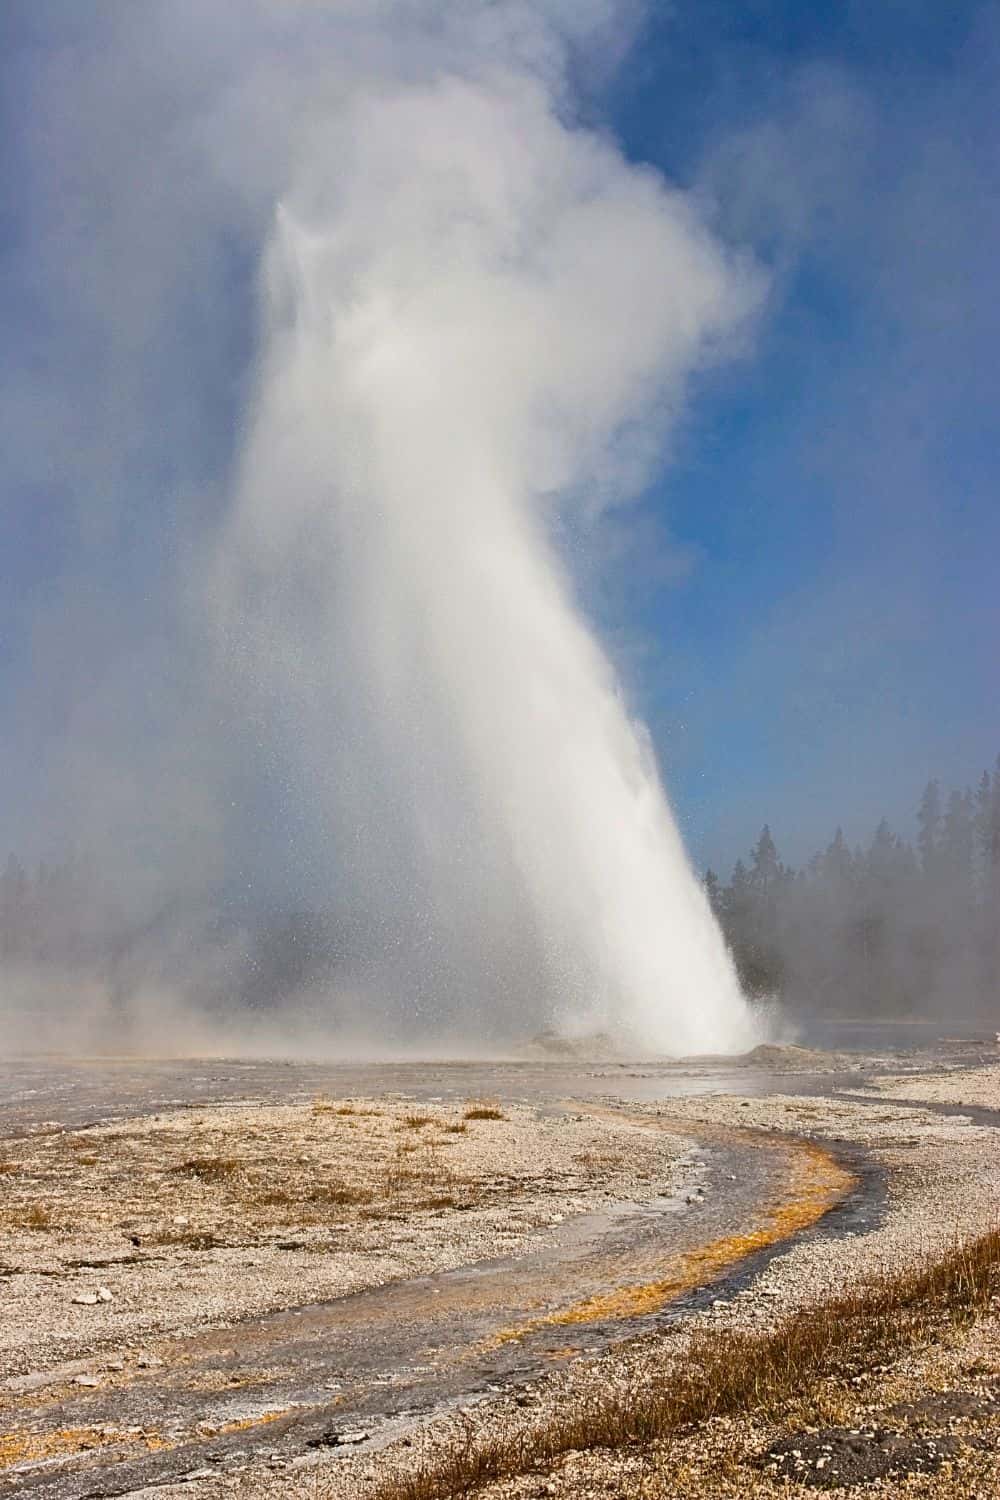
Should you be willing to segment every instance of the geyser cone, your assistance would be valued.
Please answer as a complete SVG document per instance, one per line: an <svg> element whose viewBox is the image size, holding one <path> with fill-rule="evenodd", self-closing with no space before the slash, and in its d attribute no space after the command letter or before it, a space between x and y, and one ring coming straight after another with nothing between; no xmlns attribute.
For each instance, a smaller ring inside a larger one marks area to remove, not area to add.
<svg viewBox="0 0 1000 1500"><path fill-rule="evenodd" d="M618 501L635 485L688 374L749 303L745 288L679 196L589 133L567 128L534 78L510 76L381 89L341 103L317 133L277 223L268 265L264 362L222 569L228 639L238 634L278 735L329 841L331 877L364 926L354 974L384 1040L435 1030L462 1038L523 1036L546 1025L617 1032L650 1049L684 1052L738 1048L751 1038L747 1008L706 900L689 867L643 730L629 719L608 660L582 618L549 535L560 508Z"/></svg>

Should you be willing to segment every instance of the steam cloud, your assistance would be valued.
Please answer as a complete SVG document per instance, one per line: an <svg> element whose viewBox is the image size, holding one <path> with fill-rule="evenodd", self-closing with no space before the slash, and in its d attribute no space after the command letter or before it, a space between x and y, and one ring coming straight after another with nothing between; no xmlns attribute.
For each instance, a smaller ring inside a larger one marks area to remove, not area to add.
<svg viewBox="0 0 1000 1500"><path fill-rule="evenodd" d="M606 1029L672 1052L741 1046L751 1030L730 960L683 852L643 729L630 720L608 661L583 621L550 534L561 511L618 502L635 486L689 373L748 308L748 287L700 227L687 201L595 135L565 123L551 76L495 53L416 78L372 77L350 87L314 122L267 251L265 340L256 403L217 583L226 640L283 721L285 738L372 927L357 981L371 994L411 1003L424 1026L507 1032L548 1017L563 1029Z"/></svg>
<svg viewBox="0 0 1000 1500"><path fill-rule="evenodd" d="M60 147L80 205L110 203L74 234L49 279L82 351L95 327L114 329L102 354L115 390L90 413L89 351L65 407L88 441L47 460L76 474L83 545L108 556L133 527L131 488L151 457L170 483L150 503L136 596L156 590L147 633L123 643L115 610L104 608L92 633L78 623L93 594L86 567L36 629L36 655L53 641L70 708L60 705L62 765L47 763L47 799L95 857L133 924L183 891L186 911L240 870L256 837L300 866L289 885L351 919L351 970L329 1003L330 1026L349 1009L378 1040L510 1039L551 1024L571 1033L603 1028L670 1052L737 1049L751 1040L751 1020L706 900L689 867L643 727L631 720L610 661L585 622L558 537L637 494L662 452L692 374L725 352L759 299L756 278L706 231L693 202L577 120L570 79L614 63L638 12L612 0L443 4L435 0L152 2L141 9L99 5L65 26L84 35L53 70L45 158ZM206 411L227 380L220 315L224 257L192 276L211 239L260 260L260 331L232 480L219 483ZM105 661L99 689L75 704L73 649L95 656ZM263 763L269 771L272 806L241 795ZM154 362L175 336L177 373Z"/></svg>

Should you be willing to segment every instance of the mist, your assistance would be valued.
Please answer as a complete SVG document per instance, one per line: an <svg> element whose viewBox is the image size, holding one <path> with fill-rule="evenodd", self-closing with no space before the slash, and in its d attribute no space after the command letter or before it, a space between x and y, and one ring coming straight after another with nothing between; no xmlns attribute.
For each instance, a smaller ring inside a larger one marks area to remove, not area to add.
<svg viewBox="0 0 1000 1500"><path fill-rule="evenodd" d="M897 832L883 816L869 836L851 843L838 826L827 843L797 869L782 858L782 829L766 824L746 858L739 858L725 884L710 870L704 881L749 994L780 997L787 1017L812 1031L822 1022L849 1023L853 1027L903 1020L942 1023L957 1030L970 1025L994 1031L1000 962L1000 756L991 770L984 770L975 785L947 790L933 777L914 801L912 824Z"/></svg>
<svg viewBox="0 0 1000 1500"><path fill-rule="evenodd" d="M141 21L98 7L89 25L71 24L55 71L73 71L68 118L51 126L68 153L74 110L98 131L102 151L79 168L91 200L111 204L95 244L82 241L84 298L71 317L102 348L94 433L47 460L72 476L72 538L58 601L30 607L34 729L45 724L46 835L101 872L71 937L22 943L5 990L15 1011L56 960L105 977L105 1017L227 1015L249 987L267 1005L304 1005L320 1036L366 1033L379 1044L502 1044L550 1027L569 1035L608 1031L636 1049L681 1052L744 1048L755 1033L730 957L685 853L648 738L579 602L570 536L599 535L598 517L635 497L658 467L699 372L742 347L764 283L705 228L695 202L577 118L572 79L609 65L636 20L629 7L473 5L458 18L435 4L321 7L259 4L234 19L227 6L151 7ZM275 993L263 995L267 943L282 910L318 913L309 959L284 965ZM136 533L128 494L153 459L158 500ZM225 327L211 313L211 291L228 271L244 289ZM87 348L60 396L85 431ZM118 556L117 608L93 610L94 574ZM242 349L242 378L224 389L215 342ZM227 453L202 413L213 401L234 433ZM83 693L74 662L102 663ZM134 118L142 134L132 150L118 132ZM78 282L62 264L68 316Z"/></svg>
<svg viewBox="0 0 1000 1500"><path fill-rule="evenodd" d="M281 206L267 261L267 316L261 379L234 514L220 556L224 630L284 722L287 745L347 861L352 900L373 916L376 939L361 976L375 995L410 997L424 1025L574 1028L619 1031L662 1049L711 1050L748 1035L736 981L682 850L643 730L630 721L611 667L573 604L572 585L549 537L561 507L604 504L627 495L650 440L707 343L743 310L740 284L683 203L591 135L564 127L543 84L510 72L486 79L361 92L317 132L299 189Z"/></svg>

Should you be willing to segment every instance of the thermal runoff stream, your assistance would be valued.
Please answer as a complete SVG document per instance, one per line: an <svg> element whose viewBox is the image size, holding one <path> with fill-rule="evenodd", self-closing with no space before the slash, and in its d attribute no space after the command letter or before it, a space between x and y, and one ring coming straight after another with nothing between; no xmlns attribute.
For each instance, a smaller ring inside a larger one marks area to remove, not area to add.
<svg viewBox="0 0 1000 1500"><path fill-rule="evenodd" d="M215 589L226 648L308 797L355 924L354 998L359 1016L391 1015L407 1035L496 1039L554 1027L568 1034L607 1030L647 1049L680 1053L739 1049L752 1039L751 1019L711 910L687 860L644 727L631 717L609 658L583 616L560 538L577 529L599 536L599 513L635 494L655 463L687 381L746 314L754 295L681 194L568 117L563 92L546 70L515 55L484 60L470 41L419 77L397 78L389 68L340 87L311 123L275 217L265 264L257 385Z"/></svg>

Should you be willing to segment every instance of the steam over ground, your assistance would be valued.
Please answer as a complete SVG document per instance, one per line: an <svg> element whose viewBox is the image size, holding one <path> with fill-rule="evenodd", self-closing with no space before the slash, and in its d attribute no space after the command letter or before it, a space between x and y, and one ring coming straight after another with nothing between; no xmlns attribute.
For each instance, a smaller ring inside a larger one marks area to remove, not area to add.
<svg viewBox="0 0 1000 1500"><path fill-rule="evenodd" d="M155 672L153 731L118 745L114 712L88 725L59 768L80 845L119 876L105 903L138 952L191 925L191 890L232 893L258 839L280 850L295 897L338 912L344 938L327 987L312 1000L332 1036L346 1023L384 1043L458 1035L498 1042L543 1028L616 1031L641 1046L677 1052L742 1048L753 1031L730 958L682 847L643 727L632 720L609 660L578 608L562 537L636 494L660 454L693 372L722 353L755 307L757 281L710 238L691 201L576 121L568 76L627 32L628 14L611 5L261 4L200 4L147 7L142 38L120 10L97 7L95 28L120 69L166 40L188 58L196 86L163 130L195 140L193 200L252 264L259 332L243 389L231 477L209 492L176 451L161 486L181 564L165 578L162 607L173 648L143 642L140 665L101 690L112 709ZM194 211L172 240L168 214L147 286L133 276L128 296L154 298L183 279L200 220ZM223 934L207 950L213 985L241 940ZM186 952L180 967L188 1001L197 996L198 969Z"/></svg>

